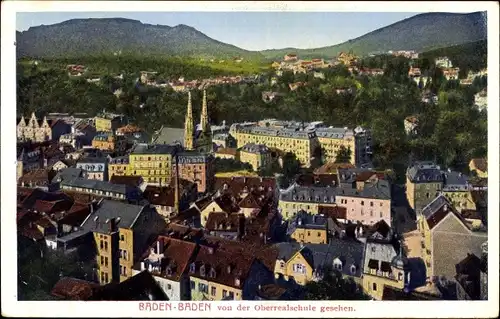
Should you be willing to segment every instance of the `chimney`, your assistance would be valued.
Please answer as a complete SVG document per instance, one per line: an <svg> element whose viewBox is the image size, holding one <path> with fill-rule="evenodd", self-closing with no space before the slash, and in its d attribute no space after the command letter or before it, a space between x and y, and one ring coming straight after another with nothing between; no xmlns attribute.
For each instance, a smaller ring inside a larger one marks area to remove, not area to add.
<svg viewBox="0 0 500 319"><path fill-rule="evenodd" d="M116 220L115 218L111 218L109 221L109 230L111 233L116 231Z"/></svg>
<svg viewBox="0 0 500 319"><path fill-rule="evenodd" d="M141 262L141 271L144 271L145 269L145 263L143 262Z"/></svg>
<svg viewBox="0 0 500 319"><path fill-rule="evenodd" d="M156 247L156 254L160 254L160 242L158 239Z"/></svg>

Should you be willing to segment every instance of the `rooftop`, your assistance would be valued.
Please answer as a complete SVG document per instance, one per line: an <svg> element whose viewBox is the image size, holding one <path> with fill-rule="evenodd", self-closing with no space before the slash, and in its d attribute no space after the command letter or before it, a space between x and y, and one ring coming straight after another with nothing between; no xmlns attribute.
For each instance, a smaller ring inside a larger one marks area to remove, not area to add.
<svg viewBox="0 0 500 319"><path fill-rule="evenodd" d="M175 155L176 152L180 149L178 145L160 144L137 144L133 149L131 153L132 154L164 154Z"/></svg>
<svg viewBox="0 0 500 319"><path fill-rule="evenodd" d="M126 195L128 190L130 186L122 184L114 184L110 182L88 179L78 177L73 179L61 181L61 186L86 189L93 190L99 190L104 192L108 192ZM102 195L107 195L106 193Z"/></svg>

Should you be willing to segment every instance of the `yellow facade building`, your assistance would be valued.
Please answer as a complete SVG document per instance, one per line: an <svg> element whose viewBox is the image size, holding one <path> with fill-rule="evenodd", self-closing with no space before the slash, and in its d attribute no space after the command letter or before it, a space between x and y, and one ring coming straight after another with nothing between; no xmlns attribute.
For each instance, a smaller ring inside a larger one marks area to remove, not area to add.
<svg viewBox="0 0 500 319"><path fill-rule="evenodd" d="M369 158L372 152L371 147L371 134L368 130L358 127L353 130L345 128L330 128L319 125L320 122L310 123L308 125L289 122L279 123L262 121L262 123L255 124L253 123L248 124L244 123L231 125L230 134L236 139L238 149L250 143L266 145L269 148L276 149L284 153L293 153L304 167L310 167L311 163L315 159L322 159L326 162L335 160L342 146L351 151L351 164L361 164L369 161Z"/></svg>
<svg viewBox="0 0 500 319"><path fill-rule="evenodd" d="M120 153L126 151L126 140L121 136L116 136L109 132L100 132L92 139L92 147L100 150L107 151L116 152Z"/></svg>
<svg viewBox="0 0 500 319"><path fill-rule="evenodd" d="M353 279L358 285L361 284L362 265L364 244L359 242L336 239L327 244L302 244L290 242L277 244L275 245L279 251L274 271L276 279L281 278L288 281L292 280L300 285L306 285L309 281L320 280L329 272L337 271L344 277Z"/></svg>
<svg viewBox="0 0 500 319"><path fill-rule="evenodd" d="M254 171L259 171L260 169L268 167L271 163L271 152L267 146L260 144L249 143L243 146L240 150L240 162L251 164Z"/></svg>
<svg viewBox="0 0 500 319"><path fill-rule="evenodd" d="M440 167L430 162L418 162L407 169L406 178L406 191L409 204L416 212L420 211L432 201L441 193L443 186L443 175Z"/></svg>
<svg viewBox="0 0 500 319"><path fill-rule="evenodd" d="M129 173L129 157L127 156L120 156L122 157L117 157L110 160L108 164L108 180L111 180L111 177L115 175L118 176L125 176L134 175Z"/></svg>
<svg viewBox="0 0 500 319"><path fill-rule="evenodd" d="M121 115L112 114L108 113L105 113L100 116L95 117L94 120L95 127L97 132L114 132L119 128L127 124L127 120L125 116Z"/></svg>
<svg viewBox="0 0 500 319"><path fill-rule="evenodd" d="M314 187L310 186L306 187L293 184L287 189L280 192L278 208L285 220L293 218L300 211L304 211L316 215L319 213L319 206L332 207L336 207L336 189L333 187Z"/></svg>
<svg viewBox="0 0 500 319"><path fill-rule="evenodd" d="M469 167L470 171L475 171L478 177L483 178L487 178L488 176L487 167L488 167L486 158L475 158L477 159L472 159L469 164Z"/></svg>
<svg viewBox="0 0 500 319"><path fill-rule="evenodd" d="M180 148L176 145L171 145L155 144L151 145L145 144L137 144L134 148L129 156L129 161L128 174L136 176L142 176L145 182L152 184L165 185L170 183L172 175L172 164L173 158Z"/></svg>

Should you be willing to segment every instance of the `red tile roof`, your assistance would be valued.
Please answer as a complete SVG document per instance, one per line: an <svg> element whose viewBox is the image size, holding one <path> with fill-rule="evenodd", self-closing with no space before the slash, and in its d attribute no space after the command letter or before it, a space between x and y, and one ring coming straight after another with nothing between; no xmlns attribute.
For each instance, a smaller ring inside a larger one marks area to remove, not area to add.
<svg viewBox="0 0 500 319"><path fill-rule="evenodd" d="M276 179L273 177L219 177L215 176L215 190L224 190L224 186L226 185L226 190L232 194L237 197L241 195L245 189L249 192L254 190L258 190L262 187L263 191L269 190L273 192L276 188Z"/></svg>
<svg viewBox="0 0 500 319"><path fill-rule="evenodd" d="M242 290L251 268L255 260L255 257L247 253L243 253L235 254L216 247L201 245L194 261L194 272L189 271L190 276L207 280L238 289Z"/></svg>
<svg viewBox="0 0 500 319"><path fill-rule="evenodd" d="M213 201L219 206L222 211L229 214L238 212L240 209L238 205L235 202L232 196L228 194L223 194L222 196L216 197Z"/></svg>
<svg viewBox="0 0 500 319"><path fill-rule="evenodd" d="M337 175L333 174L302 174L297 177L296 182L298 185L303 186L313 186L317 184L334 186L333 185L336 183L337 179Z"/></svg>
<svg viewBox="0 0 500 319"><path fill-rule="evenodd" d="M209 214L205 227L206 230L211 231L220 231L239 232L242 228L245 222L245 218L243 214L231 214L214 212Z"/></svg>
<svg viewBox="0 0 500 319"><path fill-rule="evenodd" d="M175 188L168 186L158 186L148 185L145 189L143 193L143 197L148 200L151 204L169 207L173 207L175 203ZM194 184L186 180L181 179L179 185L179 191L181 195L188 187L192 187Z"/></svg>
<svg viewBox="0 0 500 319"><path fill-rule="evenodd" d="M95 283L74 278L68 277L62 277L56 284L52 289L51 294L56 297L66 300L86 300L92 296L94 288L100 287Z"/></svg>
<svg viewBox="0 0 500 319"><path fill-rule="evenodd" d="M150 246L141 259L141 262L147 262L149 256L153 257L157 254L150 255L157 249L157 242L160 241L160 252L164 257L161 261L161 265L158 273L152 272L153 275L157 275L175 281L180 281L182 276L185 272L186 268L191 260L196 248L196 244L191 242L164 236L158 236L157 240ZM135 266L140 268L140 262ZM169 267L171 272L166 272ZM156 260L151 260L152 262L156 262Z"/></svg>
<svg viewBox="0 0 500 319"><path fill-rule="evenodd" d="M340 163L328 162L314 171L314 174L337 174L337 170L340 169L344 169L355 168L355 166L349 163Z"/></svg>
<svg viewBox="0 0 500 319"><path fill-rule="evenodd" d="M214 153L219 154L220 154L236 156L238 151L237 150L236 148L218 148L216 152Z"/></svg>
<svg viewBox="0 0 500 319"><path fill-rule="evenodd" d="M448 205L442 205L439 209L429 216L427 217L427 221L428 225L431 230L441 221L449 214L455 214L460 221L468 228L467 224L464 219L456 210L451 204L446 204Z"/></svg>

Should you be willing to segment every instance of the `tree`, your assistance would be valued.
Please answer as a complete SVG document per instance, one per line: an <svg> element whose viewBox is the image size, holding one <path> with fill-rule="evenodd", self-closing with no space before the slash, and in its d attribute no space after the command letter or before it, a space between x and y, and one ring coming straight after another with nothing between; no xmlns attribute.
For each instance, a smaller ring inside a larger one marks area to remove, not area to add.
<svg viewBox="0 0 500 319"><path fill-rule="evenodd" d="M289 179L293 178L299 173L300 169L300 163L294 153L289 152L284 155L282 159L283 167L283 173L285 177Z"/></svg>
<svg viewBox="0 0 500 319"><path fill-rule="evenodd" d="M321 281L315 282L313 281L306 284L305 289L305 300L370 300L371 298L362 292L359 286L351 279L345 279L339 271L327 271L327 273Z"/></svg>
<svg viewBox="0 0 500 319"><path fill-rule="evenodd" d="M350 163L351 161L351 159L352 151L350 147L347 148L343 145L341 145L335 159L335 163Z"/></svg>
<svg viewBox="0 0 500 319"><path fill-rule="evenodd" d="M214 163L216 173L223 172L232 172L245 170L248 171L252 171L252 165L235 160L234 159L216 158Z"/></svg>

